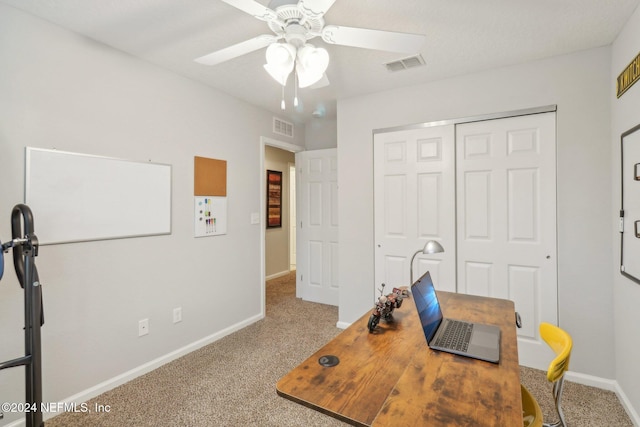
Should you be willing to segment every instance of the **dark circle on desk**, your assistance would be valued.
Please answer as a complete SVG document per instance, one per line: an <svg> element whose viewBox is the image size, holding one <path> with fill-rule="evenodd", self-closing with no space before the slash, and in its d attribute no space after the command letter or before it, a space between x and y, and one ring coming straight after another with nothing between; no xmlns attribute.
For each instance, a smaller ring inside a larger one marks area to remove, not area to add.
<svg viewBox="0 0 640 427"><path fill-rule="evenodd" d="M340 363L339 362L339 358L333 355L325 355L320 357L318 361L320 365L321 365L325 367L331 367L335 366Z"/></svg>

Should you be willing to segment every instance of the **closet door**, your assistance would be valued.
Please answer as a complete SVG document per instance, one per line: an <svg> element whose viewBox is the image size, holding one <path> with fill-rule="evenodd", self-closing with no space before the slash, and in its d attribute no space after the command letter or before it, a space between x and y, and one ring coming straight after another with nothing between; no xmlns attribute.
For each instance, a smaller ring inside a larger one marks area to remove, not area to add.
<svg viewBox="0 0 640 427"><path fill-rule="evenodd" d="M410 261L416 251L422 249L427 241L436 240L443 245L445 252L428 256L420 254L414 261L414 281L427 271L431 272L437 290L455 291L455 213L454 129L452 125L378 133L374 135L374 212L375 234L375 285L378 290L383 282L387 285L385 292L390 292L393 287L410 286Z"/></svg>
<svg viewBox="0 0 640 427"><path fill-rule="evenodd" d="M546 346L539 337L538 326L542 321L557 324L556 194L556 149L555 112L464 124L456 126L457 202L457 266L458 292L513 300L522 319L523 328L518 330L520 364L545 369L548 363Z"/></svg>

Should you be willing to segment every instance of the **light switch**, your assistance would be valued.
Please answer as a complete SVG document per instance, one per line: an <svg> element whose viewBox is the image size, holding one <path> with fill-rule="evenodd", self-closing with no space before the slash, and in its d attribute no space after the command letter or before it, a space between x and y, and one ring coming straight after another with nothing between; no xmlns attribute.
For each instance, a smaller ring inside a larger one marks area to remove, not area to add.
<svg viewBox="0 0 640 427"><path fill-rule="evenodd" d="M255 212L253 213L251 213L251 224L259 224L260 220L259 221L260 215L260 214Z"/></svg>

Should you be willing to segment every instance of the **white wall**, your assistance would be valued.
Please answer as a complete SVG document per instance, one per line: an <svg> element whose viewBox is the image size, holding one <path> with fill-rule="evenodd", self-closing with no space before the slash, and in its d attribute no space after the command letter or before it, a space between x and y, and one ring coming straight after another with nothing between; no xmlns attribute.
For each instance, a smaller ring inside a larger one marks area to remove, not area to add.
<svg viewBox="0 0 640 427"><path fill-rule="evenodd" d="M262 316L260 226L250 224L251 213L261 212L260 197L262 181L260 136L272 137L272 115L260 109L1 4L0 6L0 240L10 239L10 211L15 204L23 202L24 148L29 146L169 164L173 164L172 209L172 235L48 246L42 246L36 261L44 287L45 319L43 342L44 400L58 402L195 342L209 339ZM193 235L193 159L196 155L228 161L228 235L195 239ZM23 355L22 293L10 263L0 286L0 361ZM0 371L0 402L24 402L23 368ZM150 319L150 335L137 337L138 319ZM183 309L183 322L172 325L172 309L179 306ZM305 130L297 128L294 144L302 145ZM19 414L5 414L4 424L20 418ZM34 212L36 235L38 231L38 212ZM140 205L121 207L125 209L141 209Z"/></svg>
<svg viewBox="0 0 640 427"><path fill-rule="evenodd" d="M314 118L305 125L305 145L307 150L315 150L333 148L337 147L337 119L319 118Z"/></svg>
<svg viewBox="0 0 640 427"><path fill-rule="evenodd" d="M615 215L611 215L611 234L615 236L613 250L615 262L613 268L614 297L615 345L617 380L636 413L636 420L640 420L640 363L640 334L638 330L640 326L640 286L622 276L619 271L620 249L619 243L618 222ZM611 77L609 84L612 107L612 133L611 137L612 163L612 177L613 189L612 194L614 211L621 206L620 185L620 134L640 123L640 81L617 100L615 93L615 79L636 55L640 50L640 9L637 9L612 46Z"/></svg>
<svg viewBox="0 0 640 427"><path fill-rule="evenodd" d="M340 322L351 323L371 308L374 298L374 279L372 130L381 128L544 106L557 104L558 231L559 324L571 333L575 341L571 371L609 379L615 378L613 342L613 301L611 273L613 266L611 221L614 210L611 197L610 98L610 48L601 48L558 57L474 74L407 88L339 101L337 123L340 191L339 195L340 259L350 260L340 264Z"/></svg>

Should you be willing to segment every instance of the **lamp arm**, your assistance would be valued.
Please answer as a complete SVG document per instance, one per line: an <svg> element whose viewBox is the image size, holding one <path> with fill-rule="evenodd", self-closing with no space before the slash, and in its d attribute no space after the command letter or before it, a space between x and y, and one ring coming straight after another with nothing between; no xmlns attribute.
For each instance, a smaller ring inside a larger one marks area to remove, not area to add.
<svg viewBox="0 0 640 427"><path fill-rule="evenodd" d="M414 282L413 277L413 265L415 257L420 253L424 252L423 251L421 248L420 250L416 251L412 257L410 263L410 282L409 286L413 285Z"/></svg>

